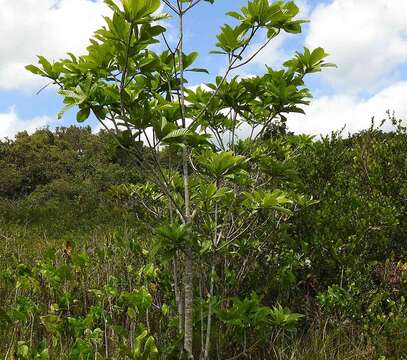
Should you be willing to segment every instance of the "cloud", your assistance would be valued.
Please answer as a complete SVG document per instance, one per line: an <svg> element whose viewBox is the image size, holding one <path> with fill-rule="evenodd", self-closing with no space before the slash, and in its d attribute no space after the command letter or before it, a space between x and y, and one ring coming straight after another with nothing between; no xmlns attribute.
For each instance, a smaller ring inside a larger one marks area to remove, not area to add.
<svg viewBox="0 0 407 360"><path fill-rule="evenodd" d="M309 32L305 42L308 47L322 46L331 55L329 61L335 62L339 68L333 71L327 71L322 74L331 84L334 89L356 93L360 91L371 92L377 91L395 81L395 73L399 65L407 61L407 0L334 0L329 3L320 4L312 11Z"/></svg>
<svg viewBox="0 0 407 360"><path fill-rule="evenodd" d="M332 130L339 130L346 125L344 133L353 133L370 127L372 117L375 117L375 123L377 124L386 117L386 110L394 111L398 118L407 119L407 103L405 100L405 94L407 94L407 81L400 81L384 89L368 99L362 100L356 96L343 94L337 94L330 96L323 96L313 100L310 106L305 109L306 116L298 114L291 114L288 119L288 128L297 133L302 133L314 135L319 134L330 134Z"/></svg>
<svg viewBox="0 0 407 360"><path fill-rule="evenodd" d="M289 37L289 35L285 33L281 33L267 45L264 49L260 51L252 61L251 65L258 66L263 70L266 65L273 67L281 65L282 62L288 59L287 51L283 47L283 46ZM262 40L264 41L253 44L250 49L248 56L248 58L254 54L259 50L266 40Z"/></svg>
<svg viewBox="0 0 407 360"><path fill-rule="evenodd" d="M13 106L8 112L4 113L0 113L0 139L9 138L13 138L18 132L26 130L28 133L32 133L39 128L43 127L51 123L52 119L47 116L39 116L28 120L20 119Z"/></svg>
<svg viewBox="0 0 407 360"><path fill-rule="evenodd" d="M297 133L318 134L328 134L335 130L339 130L346 124L345 132L353 133L371 126L371 119L374 115L377 122L386 117L386 110L395 111L398 117L407 118L407 104L404 97L407 92L407 82L400 78L400 66L407 63L407 0L334 0L319 2L312 8L311 3L304 0L300 6L304 10L300 17L311 21L305 32L304 45L310 48L323 47L331 55L327 61L338 64L339 69L327 69L317 76L322 80L313 81L312 91L319 95L306 110L307 115L292 114L289 118L289 128ZM282 61L291 56L293 38L283 33L257 56L253 64L262 67L266 64L276 67L281 65ZM302 44L294 41L294 45L300 48ZM252 51L259 46L254 44ZM328 93L327 82L331 87Z"/></svg>
<svg viewBox="0 0 407 360"><path fill-rule="evenodd" d="M0 47L0 90L36 88L43 84L44 80L29 73L23 68L26 64L36 62L36 54L40 54L55 60L65 56L66 52L80 53L84 51L93 32L103 24L102 16L109 13L108 7L100 0L93 1L87 0L0 0L1 7L0 16L0 32L1 36Z"/></svg>

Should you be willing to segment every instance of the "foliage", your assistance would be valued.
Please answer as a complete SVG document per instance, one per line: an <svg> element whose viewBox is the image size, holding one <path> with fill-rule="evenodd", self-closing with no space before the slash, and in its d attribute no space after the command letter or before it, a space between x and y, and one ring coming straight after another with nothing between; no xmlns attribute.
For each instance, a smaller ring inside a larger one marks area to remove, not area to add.
<svg viewBox="0 0 407 360"><path fill-rule="evenodd" d="M29 192L3 193L0 203L3 210L0 288L0 305L1 337L10 340L0 345L3 355L10 347L21 358L47 358L60 351L66 358L105 356L105 327L108 332L108 355L132 358L153 341L158 352L167 358L176 354L179 343L177 305L173 295L173 256L188 240L199 252L201 261L206 261L215 248L227 262L225 267L215 268L214 285L223 292L195 303L195 333L198 338L201 324L206 324L209 303L213 313L213 336L221 353L233 356L245 351L255 357L279 356L283 359L290 356L282 351L289 346L294 356L326 359L364 352L366 358L376 359L380 355L396 359L404 357L407 310L405 303L407 282L405 250L405 200L402 196L406 177L404 150L407 137L404 129L400 127L393 132L384 133L375 128L345 139L336 134L329 138L311 141L306 137L289 135L269 140L267 156L257 150L260 163L268 164L273 179L266 188L273 197L281 196L274 188L281 188L291 201L280 199L284 207L289 205L290 215L282 226L273 221L267 208L259 206L267 197L259 196L255 203L243 193L234 196L232 189L239 186L232 174L251 171L252 161L228 161L231 171L219 177L204 169L209 182L195 181L193 202L202 209L213 204L229 210L239 196L262 222L268 221L269 233L247 232L233 243L220 245L192 235L184 224L162 223L152 232L153 216L149 210L160 212L160 202L165 201L156 186L137 176L136 167L130 168L125 158L118 157L117 148L105 134L92 135L85 129L58 129L53 135L56 139L68 132L82 132L87 137L81 141L84 149L95 143L107 152L100 167L109 168L114 165L118 176L101 178L96 193L103 205L98 210L92 207L95 201L89 196L82 198L82 207L89 210L79 229L73 216L61 227L67 214L77 212L76 204L68 197L73 183L89 174L80 157L70 159L71 168L77 169L73 177L62 170L46 183L39 183ZM59 206L49 213L51 218L32 217L23 204L43 187L60 180L57 175L68 184L58 192L50 192L47 202L36 205L37 212L59 198ZM15 154L16 164L23 154L17 156L19 148L27 149L25 156L32 159L30 144L45 133L41 132L1 143L3 154ZM375 211L389 206L396 219L394 227L383 227L365 236L367 224L373 221L388 221L382 217L371 218ZM366 192L366 170L360 158L361 154L380 176L374 177L371 192ZM43 158L39 157L25 169L26 179L31 179L39 166L45 167ZM299 210L290 202L308 204L311 197L301 198L293 190L313 195L312 205ZM64 144L66 160L75 148L75 141ZM182 179L173 172L172 181L176 188L182 189ZM202 229L212 229L202 213L199 223ZM210 276L205 266L200 273L201 282ZM376 242L391 235L392 239L376 247ZM104 225L97 225L95 214L103 217ZM134 173L131 185L123 175ZM349 214L359 213L349 225ZM360 197L366 201L351 203L354 197ZM358 339L357 343L346 343L350 339ZM283 218L288 215L277 209ZM201 167L198 157L194 164ZM244 148L245 144L239 143L237 148ZM336 250L334 258L328 253Z"/></svg>
<svg viewBox="0 0 407 360"><path fill-rule="evenodd" d="M300 106L309 103L310 94L304 83L304 76L333 65L325 62L326 53L320 47L312 52L308 49L283 65L282 71L268 68L265 75L239 81L238 76L228 80L229 73L250 62L268 43L282 32L300 34L303 21L296 18L300 9L292 2L257 0L250 1L237 12L227 13L239 23L235 26L225 24L217 37L218 54L224 54L229 64L223 77L217 76L213 84L207 84L208 90L186 90L187 71L206 72L206 70L191 67L198 56L196 52L184 53L184 16L201 1L163 1L179 21L178 45L172 49L165 37L166 28L157 22L169 16L157 13L161 3L159 0L122 0L120 4L106 0L113 14L106 18L106 25L95 32L86 54L78 57L73 55L52 64L42 56L38 57L40 67L29 65L27 70L52 80L58 86L65 105L59 116L70 108L78 107L77 122L84 122L92 113L103 127L108 129L107 123L112 123L116 141L130 154L145 174L167 200L163 205L167 213L146 206L157 220L169 223L166 229L162 227L158 231L168 244L160 250L172 253L174 263L183 263L183 270L174 275L174 287L178 289L177 279L182 273L184 290L175 295L178 303L180 330L184 340L184 351L189 359L194 358L193 334L194 330L194 299L197 288L194 283L194 273L200 268L208 266L212 269L210 279L200 279L209 283L208 298L212 298L219 251L227 255L231 244L246 234L241 229L253 227L261 228L262 217L276 218L279 211L290 214L288 206L294 203L283 191L267 192L262 188L268 181L250 152L235 154L236 130L243 124L252 127L252 136L257 126L261 128L252 140L254 147L261 143L259 139L276 117L285 120L285 114L292 112L304 112ZM217 198L210 206L199 200L200 192L208 186L229 195L227 199ZM207 318L205 347L201 342L201 350L205 359L209 358L211 338L212 309L209 305ZM173 166L163 163L161 159L162 148L182 152L173 159ZM265 35L266 41L258 51L250 55L248 51L256 36ZM157 54L151 46L159 42L159 35L167 49ZM174 172L183 180L182 188L173 185L171 177ZM153 158L146 159L142 143L142 136ZM206 259L200 259L194 270L194 258L205 255ZM194 166L195 159L199 159L200 168ZM251 172L245 171L243 164L249 165ZM229 144L224 143L225 136L230 136ZM238 202L244 202L246 206L238 207Z"/></svg>
<svg viewBox="0 0 407 360"><path fill-rule="evenodd" d="M31 137L25 134L1 144L1 155L8 174L0 184L5 206L3 211L10 227L4 258L9 258L2 274L2 292L15 295L6 297L1 314L6 321L5 334L11 335L6 354L23 357L56 356L71 358L125 358L134 359L175 358L270 358L270 346L275 338L294 337L313 323L302 314L316 314L315 308L338 327L341 321L349 320L371 337L382 325L384 338L404 333L404 267L405 197L392 201L405 187L405 130L400 126L390 136L373 129L344 141L338 135L315 142L309 137L286 134L286 120L291 112L303 113L311 95L304 82L309 75L335 65L325 62L327 55L322 48L298 52L279 69L266 68L264 74L244 79L230 75L251 61L268 43L284 32L298 34L304 21L297 18L300 9L291 1L251 0L237 12L228 13L234 25L224 24L218 36L216 55L223 55L227 63L226 71L204 87L187 89L188 72L207 72L193 66L198 53L184 53L185 18L201 1L162 1L178 21L178 44L172 48L167 40L159 0L104 0L112 12L101 29L96 31L84 56L73 55L53 63L39 55L39 66L29 65L26 69L50 80L58 87L65 106L59 114L76 107L78 123L94 117L105 130L99 137L82 130L39 131ZM55 249L34 255L35 260L26 263L11 244L28 238L11 227L19 229L33 228L32 236L42 239L48 234L58 238ZM389 356L404 356L400 343L389 351L378 342L375 350ZM398 174L383 184L393 160L397 165ZM368 271L376 266L381 287L375 291L374 277ZM248 129L250 134L244 140L237 136L240 129ZM252 45L258 39L264 40L253 54ZM61 238L61 233L72 227L76 231ZM94 144L90 151L82 144Z"/></svg>

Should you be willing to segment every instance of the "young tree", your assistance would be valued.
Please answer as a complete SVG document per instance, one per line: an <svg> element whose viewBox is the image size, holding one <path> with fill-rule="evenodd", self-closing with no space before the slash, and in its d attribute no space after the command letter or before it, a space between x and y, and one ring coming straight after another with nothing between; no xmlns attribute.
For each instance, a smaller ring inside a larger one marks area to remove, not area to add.
<svg viewBox="0 0 407 360"><path fill-rule="evenodd" d="M232 246L242 239L261 242L268 230L267 224L274 221L277 225L288 216L294 203L310 204L305 198L270 188L272 178L268 170L271 151L264 134L275 121L285 123L287 113L304 112L301 106L309 104L310 92L304 85L304 76L332 65L324 62L326 54L322 48L297 53L280 71L267 67L265 75L248 78L230 77L240 68L252 61L261 50L282 32L300 33L304 21L295 19L300 10L293 2L258 0L252 0L238 12L227 13L237 21L237 26L223 25L218 36L216 56L224 55L228 63L224 75L216 77L214 82L193 90L186 87L188 71L207 72L192 67L198 53L184 53L184 18L205 1L214 4L215 0L162 0L166 9L178 19L178 41L175 47L170 47L162 21L168 14L158 14L161 4L160 0L121 0L120 4L112 0L105 0L113 14L105 19L107 24L95 32L85 55L68 54L68 58L52 63L39 55L39 67L32 65L26 66L29 71L49 79L60 87L59 93L64 99L65 106L60 115L69 108L78 107L77 120L83 123L92 113L103 127L113 133L120 147L128 151L150 181L154 191L162 193L161 204L166 210L159 213L152 211L165 224L158 229L154 237L160 240L161 248L173 255L174 286L179 318L179 328L184 340L184 349L189 359L198 353L198 345L193 345L194 324L193 319L194 296L198 293L201 306L207 292L206 326L201 312L201 358L208 359L210 355L213 323L213 298L215 289L219 296L226 296L226 290L219 279L226 271ZM251 46L258 36L265 39L263 44L255 49ZM151 47L160 43L165 50L157 53ZM246 133L245 140L238 140L239 129ZM183 289L179 286L181 273L184 285Z"/></svg>

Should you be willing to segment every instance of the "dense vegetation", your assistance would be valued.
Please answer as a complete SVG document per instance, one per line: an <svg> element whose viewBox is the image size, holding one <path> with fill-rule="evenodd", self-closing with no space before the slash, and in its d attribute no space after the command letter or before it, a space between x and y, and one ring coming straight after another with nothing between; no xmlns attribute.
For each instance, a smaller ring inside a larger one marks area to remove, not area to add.
<svg viewBox="0 0 407 360"><path fill-rule="evenodd" d="M211 301L214 309L213 325L216 341L213 357L223 359L240 355L247 358L305 359L401 359L407 356L406 254L407 212L407 133L399 126L394 132L386 133L374 129L343 139L337 134L317 141L305 136L282 135L265 140L273 150L267 160L274 180L271 186L312 196L316 203L293 211L279 224L269 217L260 239L248 236L232 244L232 255L216 264L216 287L223 293ZM21 132L15 140L0 142L1 182L0 320L0 353L16 354L20 359L49 358L154 358L156 350L165 358L179 358L178 320L173 285L171 256L156 255L162 238L145 222L153 219L136 189L147 185L143 176L128 160L127 156L107 133L92 135L89 128L60 128L55 131L40 130L31 136ZM194 334L199 343L208 311L208 301L194 304ZM200 269L196 279L200 293L207 294L210 290L204 285L209 269Z"/></svg>
<svg viewBox="0 0 407 360"><path fill-rule="evenodd" d="M2 142L3 175L1 182L3 197L1 211L5 220L2 281L4 304L1 308L6 358L133 359L176 359L297 358L402 357L405 350L405 268L406 130L392 118L395 131L387 135L375 129L343 141L338 135L319 141L287 133L286 123L289 113L303 113L312 96L305 82L310 75L336 65L325 62L328 55L320 48L299 51L278 70L267 66L263 74L244 78L234 75L281 33L300 34L304 21L297 18L300 9L291 1L251 0L238 11L228 12L232 22L221 27L213 55L224 58L225 73L200 87L187 87L190 72L209 73L206 69L193 67L199 54L185 52L186 16L212 0L104 0L111 12L103 27L96 31L84 56L71 55L54 63L39 55L39 66L29 65L25 68L55 85L66 104L58 116L75 107L78 123L93 117L105 131L96 136L89 131L75 128L39 131L32 136L20 134L15 141ZM175 46L167 39L162 4L177 23L178 36Z"/></svg>

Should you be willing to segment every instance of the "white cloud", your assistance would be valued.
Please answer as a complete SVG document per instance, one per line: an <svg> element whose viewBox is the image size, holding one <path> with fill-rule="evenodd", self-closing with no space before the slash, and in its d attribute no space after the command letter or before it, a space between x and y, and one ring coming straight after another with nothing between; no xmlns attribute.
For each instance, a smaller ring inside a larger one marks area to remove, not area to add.
<svg viewBox="0 0 407 360"><path fill-rule="evenodd" d="M394 110L399 117L407 119L407 104L404 97L407 92L407 82L400 78L399 65L407 64L407 0L333 0L321 2L312 10L305 0L299 6L305 10L301 16L311 20L305 40L305 46L312 48L322 46L331 55L327 61L338 64L339 69L327 69L317 75L330 83L334 92L331 96L323 96L326 88L321 81L313 90L320 94L306 110L307 116L292 114L289 119L289 128L295 132L313 134L328 134L334 130L339 130L346 124L345 132L355 132L370 127L371 119L374 115L377 122L386 117L386 110ZM290 56L287 50L287 42L292 40L287 34L281 34L280 38L270 44L254 61L255 65L265 65L280 66L282 61ZM368 99L362 99L360 94L370 94Z"/></svg>
<svg viewBox="0 0 407 360"><path fill-rule="evenodd" d="M287 60L288 56L283 46L289 37L286 33L282 33L274 39L262 50L258 54L253 60L252 65L257 65L263 70L266 65L272 67L278 66L285 60ZM251 56L259 50L265 40L264 41L252 45L248 57Z"/></svg>
<svg viewBox="0 0 407 360"><path fill-rule="evenodd" d="M20 119L13 106L8 112L4 113L0 113L0 139L9 138L13 138L18 132L26 130L29 134L36 130L49 124L53 120L47 116L43 116L35 117L28 120Z"/></svg>
<svg viewBox="0 0 407 360"><path fill-rule="evenodd" d="M36 61L36 55L40 54L55 60L65 56L66 52L82 53L85 49L89 39L94 31L103 24L102 15L108 14L109 10L102 0L91 1L83 0L0 0L0 32L1 36L0 47L0 90L36 88L45 82L41 79L27 72L23 66Z"/></svg>
<svg viewBox="0 0 407 360"><path fill-rule="evenodd" d="M328 79L334 88L350 92L366 91L374 92L394 81L394 76L397 66L407 61L407 0L334 0L327 4L319 4L312 13L309 33L306 39L306 46L312 47L323 46L327 52L331 54L329 61L335 62L339 68L332 71L323 72L322 76Z"/></svg>
<svg viewBox="0 0 407 360"><path fill-rule="evenodd" d="M382 119L386 118L386 110L395 111L397 118L407 119L407 103L405 100L405 94L407 94L407 81L403 81L394 84L377 93L377 94L365 100L361 100L355 96L342 94L338 94L330 96L323 96L314 100L309 107L305 108L306 116L298 114L289 115L288 128L297 133L304 133L313 135L320 134L329 134L333 130L339 130L346 125L344 133L353 133L370 127L372 117L375 117L375 123L379 124Z"/></svg>

